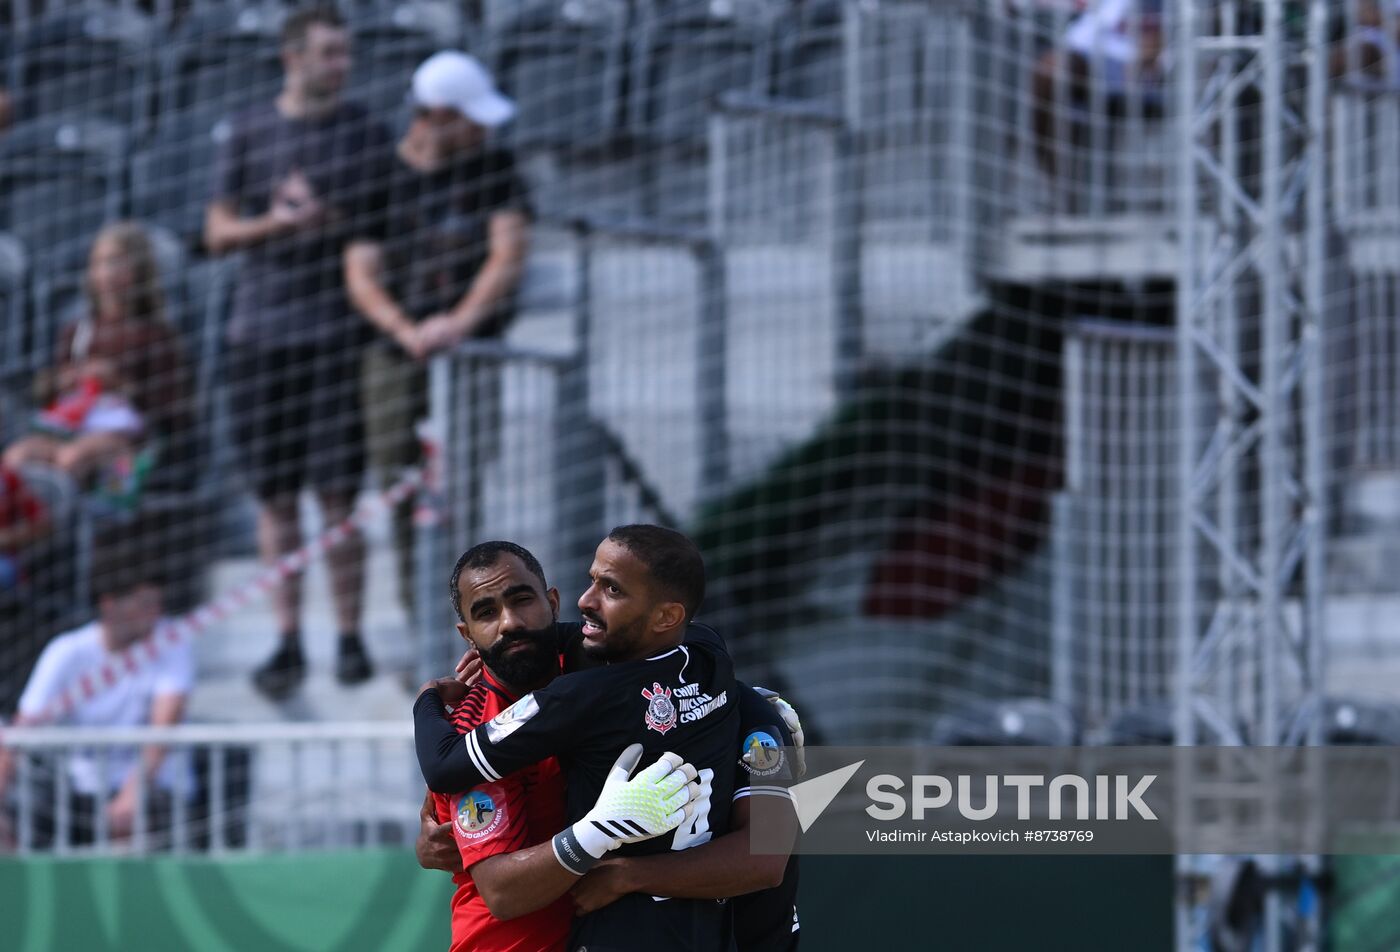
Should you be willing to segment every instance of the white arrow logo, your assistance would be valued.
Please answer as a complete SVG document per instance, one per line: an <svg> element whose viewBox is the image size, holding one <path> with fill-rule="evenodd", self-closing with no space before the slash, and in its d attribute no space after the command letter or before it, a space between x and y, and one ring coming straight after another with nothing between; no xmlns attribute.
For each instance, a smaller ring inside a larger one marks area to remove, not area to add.
<svg viewBox="0 0 1400 952"><path fill-rule="evenodd" d="M791 787L789 791L792 796L802 832L806 833L844 787L849 780L863 764L864 760L805 781Z"/></svg>

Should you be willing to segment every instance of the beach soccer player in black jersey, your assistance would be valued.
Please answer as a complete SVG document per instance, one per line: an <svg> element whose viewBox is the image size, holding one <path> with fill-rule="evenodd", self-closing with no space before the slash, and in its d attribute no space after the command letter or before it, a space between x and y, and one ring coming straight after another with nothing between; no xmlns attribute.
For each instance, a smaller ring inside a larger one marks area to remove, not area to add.
<svg viewBox="0 0 1400 952"><path fill-rule="evenodd" d="M567 817L574 825L555 837L548 849L531 848L539 875L557 877L561 893L618 843L598 824L585 822L622 750L635 742L643 746L642 764L671 749L699 769L706 794L674 834L618 848L618 857L648 855L697 846L728 831L738 757L739 706L732 666L722 639L701 625L685 632L704 591L703 563L692 542L679 533L651 525L618 528L598 547L590 573L590 585L579 601L583 650L606 665L561 676L465 736L452 729L437 691L425 689L414 709L419 760L430 789L449 793L496 779L551 756L558 756L566 774ZM586 946L594 952L635 947L638 936L683 949L728 948L731 921L725 904L703 899L658 900L648 895L630 894L578 920L569 947Z"/></svg>
<svg viewBox="0 0 1400 952"><path fill-rule="evenodd" d="M749 805L753 796L785 797L793 772L782 749L801 745L801 725L795 710L773 692L740 685L740 731L733 750L743 773L734 794L733 831L683 855L672 851L649 857L604 859L583 878L559 877L550 885L528 874L531 859L507 851L529 849L520 843L501 844L496 860L472 868L482 876L481 891L494 915L522 924L562 897L558 891L572 879L573 908L583 916L630 893L698 899L730 897L738 952L773 952L797 948L796 905L797 859L749 853ZM475 545L458 559L449 582L460 634L472 650L458 664L459 678L435 682L453 712L457 730L464 733L490 717L463 720L463 709L474 710L470 700L503 680L537 690L560 674L593 665L581 651L582 632L578 624L554 622L550 631L540 630L555 617L548 606L558 604L558 592L548 586L535 556L511 542L492 541ZM432 794L426 802L416 852L421 866L463 876L466 851L458 856L461 836L432 804L443 797ZM528 655L532 669L547 662L554 670L523 677L511 671L521 666L523 643L550 643L548 657L538 652ZM779 811L778 820L796 829L795 811ZM537 810L515 818L533 829ZM564 797L561 780L557 809L562 814ZM547 820L550 834L559 827ZM507 778L527 775L533 767Z"/></svg>

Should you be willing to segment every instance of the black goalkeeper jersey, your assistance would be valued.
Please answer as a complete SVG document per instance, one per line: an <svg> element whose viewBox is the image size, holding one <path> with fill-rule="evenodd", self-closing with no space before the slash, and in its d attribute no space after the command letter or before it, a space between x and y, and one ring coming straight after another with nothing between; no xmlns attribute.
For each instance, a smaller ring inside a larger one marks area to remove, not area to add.
<svg viewBox="0 0 1400 952"><path fill-rule="evenodd" d="M732 801L736 802L743 798L767 796L791 800L787 790L795 781L788 763L776 754L761 755L746 762L743 757L753 745L791 748L793 744L792 736L771 703L743 682L738 682L739 728L735 745L737 769ZM800 929L796 903L799 879L798 858L792 855L788 861L782 882L776 887L736 897L730 901L736 952L795 952L799 944ZM565 673L597 666L582 650L582 631L577 623L559 622L555 627ZM708 630L708 626L692 624L685 635L688 641L694 631Z"/></svg>
<svg viewBox="0 0 1400 952"><path fill-rule="evenodd" d="M449 764L420 748L420 763L432 789L460 790L497 779L553 755L565 770L568 822L577 822L592 808L619 753L632 742L644 745L640 768L652 763L665 751L675 751L698 769L713 770L713 792L708 804L698 804L692 819L670 834L618 848L617 856L642 855L694 847L728 831L736 771L735 741L740 729L739 705L732 663L721 636L706 626L691 625L683 644L642 660L615 663L564 674L465 736L466 758L452 757ZM569 949L602 952L647 948L709 952L731 948L731 923L727 904L710 900L663 899L640 895L630 895L576 921Z"/></svg>
<svg viewBox="0 0 1400 952"><path fill-rule="evenodd" d="M795 782L784 749L793 746L791 734L769 702L745 685L739 684L740 728L735 749L739 768L733 800L753 797L774 797L790 801L789 787ZM792 952L798 948L799 927L796 903L798 884L798 859L794 855L788 859L783 881L777 886L731 899L737 952ZM752 751L754 755L746 762L743 757Z"/></svg>

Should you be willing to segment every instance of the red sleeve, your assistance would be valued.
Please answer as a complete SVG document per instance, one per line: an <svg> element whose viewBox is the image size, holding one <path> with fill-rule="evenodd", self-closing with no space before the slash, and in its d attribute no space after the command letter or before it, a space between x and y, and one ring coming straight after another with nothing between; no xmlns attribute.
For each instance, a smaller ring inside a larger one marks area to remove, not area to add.
<svg viewBox="0 0 1400 952"><path fill-rule="evenodd" d="M451 797L453 829L464 867L469 870L476 863L497 854L513 852L526 847L528 830L524 792L518 780L508 777L502 780L480 784L463 794Z"/></svg>
<svg viewBox="0 0 1400 952"><path fill-rule="evenodd" d="M449 806L449 799L447 796L429 791L433 804L435 820L439 823L443 823L448 822L451 817L451 812Z"/></svg>
<svg viewBox="0 0 1400 952"><path fill-rule="evenodd" d="M4 486L3 498L5 502L2 513L4 525L38 522L45 513L42 504L30 491L18 474L6 468L0 471Z"/></svg>

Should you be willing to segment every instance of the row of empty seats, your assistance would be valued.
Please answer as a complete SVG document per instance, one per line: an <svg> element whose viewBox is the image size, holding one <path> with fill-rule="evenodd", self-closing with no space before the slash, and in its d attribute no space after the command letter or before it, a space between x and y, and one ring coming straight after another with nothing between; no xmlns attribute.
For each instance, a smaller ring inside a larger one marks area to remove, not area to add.
<svg viewBox="0 0 1400 952"><path fill-rule="evenodd" d="M632 3L621 0L576 0L523 4L517 14L489 32L473 25L456 4L420 0L391 7L365 7L350 18L355 60L352 94L389 114L401 105L411 68L436 49L460 45L490 60L503 87L519 100L518 145L587 146L625 134L665 141L703 137L708 106L717 93L736 88L843 104L842 50L849 11L837 0L807 4L789 0L678 0ZM268 99L281 85L276 35L287 12L281 5L230 5L192 13L167 32L151 17L115 7L54 15L7 36L8 81L21 118L82 115L128 124L136 139L187 131L250 101ZM886 97L892 109L912 114L918 107L918 34L939 21L927 15L908 21L915 34L898 46L902 61L874 64L862 83L878 84L878 72L905 91Z"/></svg>
<svg viewBox="0 0 1400 952"><path fill-rule="evenodd" d="M505 134L548 178L563 179L572 195L559 202L543 195L546 210L567 213L573 196L622 193L619 205L636 214L667 217L660 207L631 207L638 184L668 199L682 195L675 218L702 213L708 111L719 94L734 89L842 107L853 8L836 0L679 0L633 3L622 0L577 0L526 4L501 24L484 33L454 4L419 0L391 8L369 6L353 17L355 71L349 95L368 102L392 125L406 121L404 99L413 67L436 49L458 45L478 52L493 65L499 85L519 103L519 116ZM0 226L20 236L32 253L48 261L66 262L98 223L122 213L161 224L197 247L212 163L233 109L273 98L282 80L276 40L286 7L232 4L193 12L166 32L152 18L118 7L54 15L10 36L9 83L22 124L0 140L0 180L6 187ZM931 62L921 65L918 49L934 45L935 19L912 16L901 32L885 10L872 40L889 58L866 57L859 75L861 109L900 125L927 114L936 101Z"/></svg>
<svg viewBox="0 0 1400 952"><path fill-rule="evenodd" d="M250 102L269 99L282 85L277 35L287 11L277 6L229 7L193 14L167 34L150 18L129 10L106 8L70 12L47 18L9 36L8 82L20 119L65 115L102 118L125 124L137 138L180 130L195 114L224 114ZM440 48L472 44L463 20L447 4L411 2L391 10L373 11L350 20L357 62L351 93L377 109L392 110L403 102L408 77L415 65Z"/></svg>

